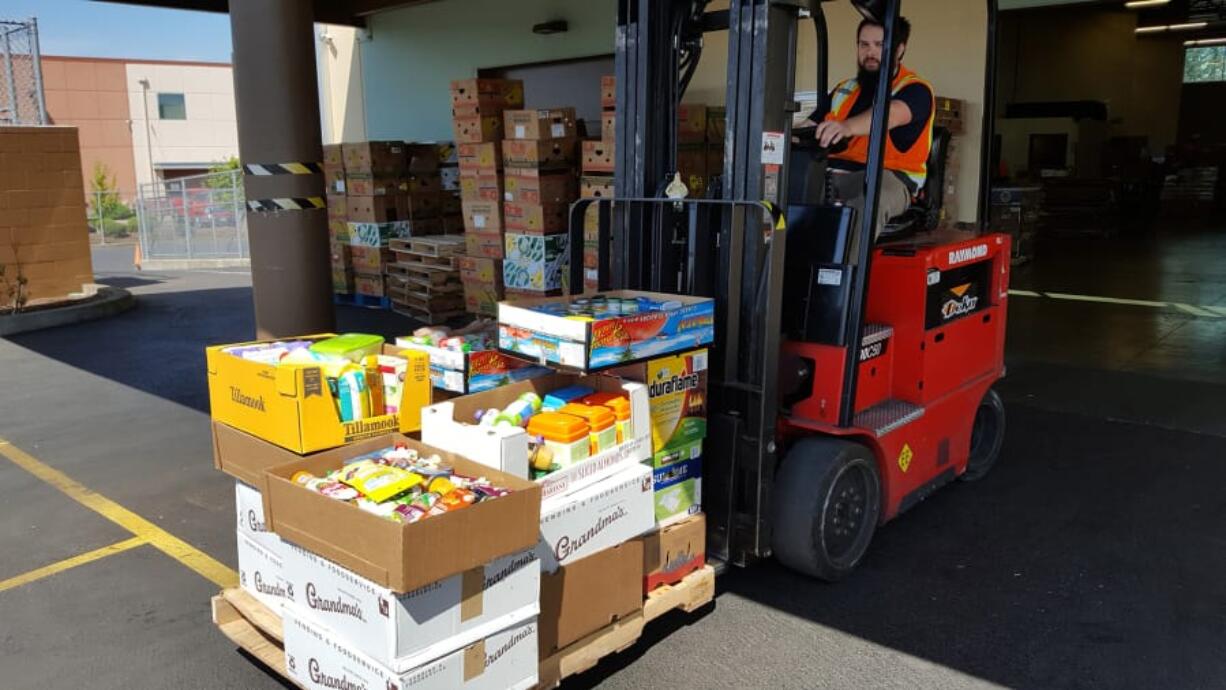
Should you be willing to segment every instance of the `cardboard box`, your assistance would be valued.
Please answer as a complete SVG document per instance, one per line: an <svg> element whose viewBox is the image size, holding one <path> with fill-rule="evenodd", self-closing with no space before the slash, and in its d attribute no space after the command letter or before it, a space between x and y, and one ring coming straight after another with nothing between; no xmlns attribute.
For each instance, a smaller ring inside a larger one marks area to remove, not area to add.
<svg viewBox="0 0 1226 690"><path fill-rule="evenodd" d="M503 139L503 121L500 115L487 116L454 117L453 122L453 136L457 143L469 143L492 142Z"/></svg>
<svg viewBox="0 0 1226 690"><path fill-rule="evenodd" d="M705 192L708 174L707 167L707 154L705 145L685 144L678 147L677 160L678 171L681 175L683 181L689 189L691 196L700 196Z"/></svg>
<svg viewBox="0 0 1226 690"><path fill-rule="evenodd" d="M461 181L460 169L456 166L448 166L439 169L440 184L443 191L450 192L459 192Z"/></svg>
<svg viewBox="0 0 1226 690"><path fill-rule="evenodd" d="M351 248L348 243L336 240L330 238L330 260L333 268L343 270L352 266L352 259Z"/></svg>
<svg viewBox="0 0 1226 690"><path fill-rule="evenodd" d="M555 572L557 568L634 538L654 527L651 468L635 463L590 486L549 499L541 504L540 529L541 540L537 552L545 572Z"/></svg>
<svg viewBox="0 0 1226 690"><path fill-rule="evenodd" d="M400 220L414 220L437 217L440 213L442 200L440 192L422 191L396 195L395 200Z"/></svg>
<svg viewBox="0 0 1226 690"><path fill-rule="evenodd" d="M381 273L369 274L355 273L355 293L361 295L372 297L381 298L387 296L387 286L385 276Z"/></svg>
<svg viewBox="0 0 1226 690"><path fill-rule="evenodd" d="M601 107L607 111L616 107L616 78L612 75L604 75L601 80Z"/></svg>
<svg viewBox="0 0 1226 690"><path fill-rule="evenodd" d="M705 348L693 351L660 356L641 363L611 370L609 374L646 384L648 388L653 455L681 449L707 437L707 411L709 364L709 352Z"/></svg>
<svg viewBox="0 0 1226 690"><path fill-rule="evenodd" d="M329 221L347 221L347 209L348 199L343 195L337 195L329 192L326 197L326 203Z"/></svg>
<svg viewBox="0 0 1226 690"><path fill-rule="evenodd" d="M328 195L344 195L346 192L346 187L345 172L343 168L335 168L325 167L323 171L325 182L325 193Z"/></svg>
<svg viewBox="0 0 1226 690"><path fill-rule="evenodd" d="M615 147L612 142L587 140L582 142L582 155L581 162L582 170L585 174L591 172L604 172L611 173L615 171Z"/></svg>
<svg viewBox="0 0 1226 690"><path fill-rule="evenodd" d="M465 302L465 311L477 315L496 316L498 303L504 298L505 293L501 283L484 283L464 282L463 286Z"/></svg>
<svg viewBox="0 0 1226 690"><path fill-rule="evenodd" d="M702 441L697 441L674 450L656 454L653 459L653 489L656 521L658 525L667 525L701 512Z"/></svg>
<svg viewBox="0 0 1226 690"><path fill-rule="evenodd" d="M682 103L677 107L677 131L678 143L705 143L707 135L707 108L704 104Z"/></svg>
<svg viewBox="0 0 1226 690"><path fill-rule="evenodd" d="M396 221L379 223L369 222L351 222L347 224L349 237L350 247L386 247L391 239L403 239L411 236L412 224L407 221Z"/></svg>
<svg viewBox="0 0 1226 690"><path fill-rule="evenodd" d="M285 576L290 584L296 615L331 632L378 663L400 673L469 645L514 624L536 617L539 611L540 565L532 549L510 555L401 595L287 541L283 558Z"/></svg>
<svg viewBox="0 0 1226 690"><path fill-rule="evenodd" d="M482 392L518 381L552 373L548 368L529 364L523 360L504 355L494 350L462 352L413 343L403 339L397 339L397 347L425 352L430 357L431 379L432 385L436 388L463 394Z"/></svg>
<svg viewBox="0 0 1226 690"><path fill-rule="evenodd" d="M339 220L329 220L328 224L330 241L338 243L347 246L349 241L349 235L347 223L343 218Z"/></svg>
<svg viewBox="0 0 1226 690"><path fill-rule="evenodd" d="M338 268L334 266L331 271L332 285L333 292L339 294L353 294L355 287L355 276L354 272L350 267Z"/></svg>
<svg viewBox="0 0 1226 690"><path fill-rule="evenodd" d="M236 535L237 541L237 557L239 584L241 588L251 594L275 613L280 614L283 605L290 601L290 586L284 577L283 565L280 554L269 549L239 531Z"/></svg>
<svg viewBox="0 0 1226 690"><path fill-rule="evenodd" d="M501 283L502 277L502 260L476 256L459 256L458 265L462 282L483 283Z"/></svg>
<svg viewBox="0 0 1226 690"><path fill-rule="evenodd" d="M503 199L504 182L500 174L495 173L491 175L465 176L460 178L460 184L461 200L466 201L499 201Z"/></svg>
<svg viewBox="0 0 1226 690"><path fill-rule="evenodd" d="M707 129L706 140L710 143L717 144L722 148L724 142L726 138L726 108L721 106L707 106Z"/></svg>
<svg viewBox="0 0 1226 690"><path fill-rule="evenodd" d="M518 204L569 204L578 197L578 186L573 171L544 172L533 168L509 168L505 182L505 192L502 199L507 202Z"/></svg>
<svg viewBox="0 0 1226 690"><path fill-rule="evenodd" d="M555 170L572 168L577 160L577 139L519 140L506 140L502 141L503 162L506 167L518 167L537 168L543 170Z"/></svg>
<svg viewBox="0 0 1226 690"><path fill-rule="evenodd" d="M581 198L611 198L615 195L614 186L615 178L611 175L585 175L581 177L580 188L580 192ZM589 207L589 212L595 207Z"/></svg>
<svg viewBox="0 0 1226 690"><path fill-rule="evenodd" d="M539 632L540 659L543 659L621 619L641 611L643 607L642 575L645 556L643 540L634 539L591 555L562 567L553 573L541 577Z"/></svg>
<svg viewBox="0 0 1226 690"><path fill-rule="evenodd" d="M471 222L466 222L467 231L465 233L466 255L485 258L502 259L505 253L504 237L501 231L485 232L476 232L471 229ZM504 284L500 282L500 286Z"/></svg>
<svg viewBox="0 0 1226 690"><path fill-rule="evenodd" d="M592 371L693 349L714 342L714 301L708 298L633 291L611 291L603 294L610 297L628 298L643 297L675 306L666 310L600 318L588 323L535 310L532 306L549 302L571 302L580 296L524 301L517 304L500 303L498 318L501 350L583 371Z"/></svg>
<svg viewBox="0 0 1226 690"><path fill-rule="evenodd" d="M355 246L351 248L352 264L352 270L358 274L378 275L382 273L387 265L395 262L395 256L391 251L380 246Z"/></svg>
<svg viewBox="0 0 1226 690"><path fill-rule="evenodd" d="M252 540L269 552L280 556L283 548L283 541L268 529L264 515L263 498L258 488L236 479L235 484L236 523L239 534Z"/></svg>
<svg viewBox="0 0 1226 690"><path fill-rule="evenodd" d="M460 144L457 148L457 153L462 176L493 174L502 168L503 159L500 141L487 141L489 142Z"/></svg>
<svg viewBox="0 0 1226 690"><path fill-rule="evenodd" d="M290 678L305 690L374 690L410 688L414 690L528 690L538 682L537 627L536 619L529 619L428 663L402 673L397 673L352 648L327 631L306 621L292 607L288 607L284 622L285 667Z"/></svg>
<svg viewBox="0 0 1226 690"><path fill-rule="evenodd" d="M403 177L400 186L400 191L416 196L436 195L442 191L442 179L437 169L430 173L411 174Z"/></svg>
<svg viewBox="0 0 1226 690"><path fill-rule="evenodd" d="M643 546L643 592L647 593L665 584L675 584L705 565L705 545L706 527L705 516L700 513L669 526L661 528L645 535L641 541Z"/></svg>
<svg viewBox="0 0 1226 690"><path fill-rule="evenodd" d="M373 173L380 172L397 174L404 171L406 163L404 143L399 141L367 141L369 142L346 143L341 144L344 168L349 173Z"/></svg>
<svg viewBox="0 0 1226 690"><path fill-rule="evenodd" d="M616 117L614 112L610 111L606 111L602 113L601 124L601 139L607 142L611 145L615 142L616 136Z"/></svg>
<svg viewBox="0 0 1226 690"><path fill-rule="evenodd" d="M230 344L206 348L211 413L214 420L298 453L308 453L399 430L408 433L420 429L420 408L430 402L428 357L421 353L401 353L400 349L384 346L383 354L406 358L408 366L398 415L382 415L348 423L340 421L335 401L320 367L316 365L271 365L240 358L224 351ZM233 475L258 487L260 481L258 472ZM215 455L218 469L228 471L220 455ZM333 334L321 334L305 339L325 339ZM215 453L219 450L215 432ZM230 448L237 453L242 445Z"/></svg>
<svg viewBox="0 0 1226 690"><path fill-rule="evenodd" d="M376 196L367 196L351 195L346 198L346 220L351 223L359 222L366 223L384 223L402 220L403 216L397 202L398 197L393 193L392 195Z"/></svg>
<svg viewBox="0 0 1226 690"><path fill-rule="evenodd" d="M565 233L569 226L569 205L564 203L537 204L533 203L519 203L507 201L504 205L504 224L507 229L530 234L544 234Z"/></svg>
<svg viewBox="0 0 1226 690"><path fill-rule="evenodd" d="M470 201L466 200L461 203L465 221L465 226L467 230L480 233L492 233L499 232L503 228L502 217L502 206L500 201L492 200Z"/></svg>
<svg viewBox="0 0 1226 690"><path fill-rule="evenodd" d="M450 87L452 108L464 106L495 109L499 114L503 109L523 107L524 99L523 83L519 80L479 78L452 81Z"/></svg>
<svg viewBox="0 0 1226 690"><path fill-rule="evenodd" d="M520 477L529 477L529 437L524 429L516 427L479 427L470 423L478 410L505 407L525 393L533 392L543 398L548 392L572 385L584 385L603 392L625 393L631 402L631 417L628 438L622 443L569 467L549 474L538 480L544 501L592 485L628 467L650 459L649 433L644 421L648 417L645 386L606 376L581 377L563 374L550 374L508 384L501 387L440 402L423 409L423 440L430 445L456 452L483 464Z"/></svg>
<svg viewBox="0 0 1226 690"><path fill-rule="evenodd" d="M457 191L450 193L443 193L440 197L440 214L443 216L452 216L455 223L455 227L462 232L463 227L462 208L462 200L459 195L457 186Z"/></svg>
<svg viewBox="0 0 1226 690"><path fill-rule="evenodd" d="M339 168L343 170L344 160L341 144L326 144L322 146L323 158L323 166L326 168Z"/></svg>
<svg viewBox="0 0 1226 690"><path fill-rule="evenodd" d="M569 261L569 234L544 235L507 233L505 237L505 252L503 268L504 286L509 289L541 291L560 290L565 286L567 278L566 273Z"/></svg>
<svg viewBox="0 0 1226 690"><path fill-rule="evenodd" d="M503 114L507 139L526 140L561 139L576 137L576 115L574 107L563 108L518 110L506 110Z"/></svg>
<svg viewBox="0 0 1226 690"><path fill-rule="evenodd" d="M415 175L428 174L436 174L440 168L440 148L438 143L406 143L404 147L405 169L408 173Z"/></svg>
<svg viewBox="0 0 1226 690"><path fill-rule="evenodd" d="M364 197L393 195L400 191L401 178L399 173L380 173L346 172L344 186L338 190L338 193L345 193L351 197Z"/></svg>
<svg viewBox="0 0 1226 690"><path fill-rule="evenodd" d="M386 434L343 447L296 459L283 453L284 459L293 461L268 467L264 475L265 514L268 526L282 538L307 549L396 592L406 592L483 565L501 557L531 548L538 538L537 524L540 514L540 486L398 434ZM321 476L342 466L346 459L393 446L401 443L426 455L437 454L459 474L486 477L497 486L511 490L506 495L470 506L463 510L432 516L411 524L397 523L367 512L354 505L323 496L292 482L291 477L300 470Z"/></svg>

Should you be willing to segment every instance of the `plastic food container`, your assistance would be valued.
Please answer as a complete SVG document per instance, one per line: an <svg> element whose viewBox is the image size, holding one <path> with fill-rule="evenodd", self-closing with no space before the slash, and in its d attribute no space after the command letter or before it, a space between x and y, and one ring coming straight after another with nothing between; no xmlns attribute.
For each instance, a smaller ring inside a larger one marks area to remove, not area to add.
<svg viewBox="0 0 1226 690"><path fill-rule="evenodd" d="M545 445L553 451L554 461L562 469L587 459L591 453L590 426L582 419L571 415L554 412L541 412L530 419L527 429L529 434L543 438Z"/></svg>
<svg viewBox="0 0 1226 690"><path fill-rule="evenodd" d="M560 409L561 413L575 416L584 420L590 428L591 454L595 455L617 445L615 424L616 419L612 410L606 407L588 405L580 403L569 403Z"/></svg>
<svg viewBox="0 0 1226 690"><path fill-rule="evenodd" d="M594 389L585 386L575 385L549 392L543 400L542 409L548 411L557 411L566 404L583 398L594 393Z"/></svg>
<svg viewBox="0 0 1226 690"><path fill-rule="evenodd" d="M631 408L629 399L626 395L606 392L600 392L583 398L582 402L587 405L608 407L615 415L616 444L620 444L633 437L633 428L631 420Z"/></svg>
<svg viewBox="0 0 1226 690"><path fill-rule="evenodd" d="M375 335L351 333L345 334L319 341L310 346L311 351L323 355L346 358L359 363L364 357L379 354L384 341L381 336Z"/></svg>

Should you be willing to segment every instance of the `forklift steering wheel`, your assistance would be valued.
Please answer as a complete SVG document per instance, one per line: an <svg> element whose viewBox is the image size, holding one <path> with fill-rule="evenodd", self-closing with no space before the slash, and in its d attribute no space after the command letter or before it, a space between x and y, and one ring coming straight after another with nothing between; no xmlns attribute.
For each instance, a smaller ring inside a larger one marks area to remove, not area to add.
<svg viewBox="0 0 1226 690"><path fill-rule="evenodd" d="M805 126L807 127L793 129L792 134L798 141L793 145L821 154L825 157L845 151L848 148L849 140L845 139L833 143L829 146L822 146L815 138L816 126Z"/></svg>

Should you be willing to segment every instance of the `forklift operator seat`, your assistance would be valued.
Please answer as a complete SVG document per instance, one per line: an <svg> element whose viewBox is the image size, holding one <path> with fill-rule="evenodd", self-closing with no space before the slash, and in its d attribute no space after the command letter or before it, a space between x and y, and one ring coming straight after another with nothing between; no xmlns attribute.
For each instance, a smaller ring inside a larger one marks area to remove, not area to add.
<svg viewBox="0 0 1226 690"><path fill-rule="evenodd" d="M888 241L903 238L921 230L933 230L939 224L945 185L945 174L951 133L945 127L933 127L932 143L927 163L927 176L924 184L915 195L909 208L904 213L887 221L878 238L878 242Z"/></svg>

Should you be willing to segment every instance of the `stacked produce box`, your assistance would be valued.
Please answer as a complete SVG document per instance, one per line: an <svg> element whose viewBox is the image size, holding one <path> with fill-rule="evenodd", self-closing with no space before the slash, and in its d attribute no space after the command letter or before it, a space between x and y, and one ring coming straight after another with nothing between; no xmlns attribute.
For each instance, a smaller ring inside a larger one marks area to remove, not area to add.
<svg viewBox="0 0 1226 690"><path fill-rule="evenodd" d="M441 206L440 210L442 230L444 234L455 235L462 234L464 230L462 206L458 148L454 142L440 142L437 146L440 165L439 170L441 190Z"/></svg>
<svg viewBox="0 0 1226 690"><path fill-rule="evenodd" d="M505 113L506 129L502 149L505 178L503 212L506 231L503 276L507 294L531 297L558 295L567 286L569 206L578 196L575 168L578 144L575 108L565 108L510 110Z"/></svg>
<svg viewBox="0 0 1226 690"><path fill-rule="evenodd" d="M961 166L960 159L960 152L962 137L964 130L962 115L965 106L963 100L937 96L935 106L934 127L942 127L950 132L950 138L946 153L946 162L941 214L942 225L953 226L957 219L957 210L959 202L958 187Z"/></svg>
<svg viewBox="0 0 1226 690"><path fill-rule="evenodd" d="M462 217L466 241L465 253L458 258L466 311L476 314L495 315L497 302L504 297L503 275L504 231L502 215L502 196L504 187L501 144L504 132L503 113L508 109L523 108L523 83L516 80L470 79L451 82L451 93L454 137L456 141Z"/></svg>
<svg viewBox="0 0 1226 690"><path fill-rule="evenodd" d="M616 82L614 76L603 76L601 82L601 98L602 114L600 139L596 141L585 141L583 145L582 174L580 185L580 197L585 198L612 198L614 194L614 159L616 147ZM592 204L586 211L584 221L584 290L598 289L598 272L599 250L598 241L600 204Z"/></svg>
<svg viewBox="0 0 1226 690"><path fill-rule="evenodd" d="M353 295L355 290L355 277L350 247L347 220L347 200L345 196L345 174L341 144L323 145L323 168L324 172L330 246L331 270L333 292L343 299Z"/></svg>

